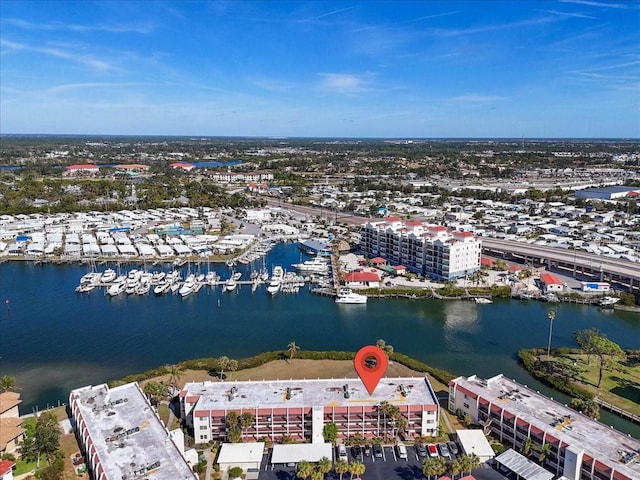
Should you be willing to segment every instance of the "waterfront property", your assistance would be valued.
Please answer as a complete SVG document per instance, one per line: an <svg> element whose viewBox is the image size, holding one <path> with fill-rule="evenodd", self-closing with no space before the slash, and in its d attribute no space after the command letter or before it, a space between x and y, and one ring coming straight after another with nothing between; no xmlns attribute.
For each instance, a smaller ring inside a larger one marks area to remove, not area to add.
<svg viewBox="0 0 640 480"><path fill-rule="evenodd" d="M486 430L508 447L520 450L530 438L532 450L542 451L545 444L550 444L550 452L543 458L543 465L557 476L561 475L570 480L632 480L640 478L640 441L624 434L575 411L560 403L501 375L485 380L476 376L456 378L449 383L449 410L462 412L469 415L473 421L485 426Z"/></svg>
<svg viewBox="0 0 640 480"><path fill-rule="evenodd" d="M69 401L75 433L93 479L98 480L124 480L151 477L158 480L198 480L184 456L193 457L192 462L198 460L194 450L184 453L184 439L181 429L168 433L137 383L129 383L111 389L106 385L89 386L74 390L70 394Z"/></svg>
<svg viewBox="0 0 640 480"><path fill-rule="evenodd" d="M329 379L273 381L215 382L188 382L180 393L182 417L193 431L196 443L207 443L212 440L224 440L228 436L226 417L231 412L252 414L252 422L242 430L242 439L252 441L266 437L276 441L286 436L298 441L324 442L323 429L326 424L335 423L340 439L358 434L365 438L380 437L396 433L380 405L384 401L399 408L400 413L407 421L406 431L408 435L433 436L438 434L439 408L436 396L426 377L406 377L402 378L382 378L373 395L369 395L361 381L352 379Z"/></svg>
<svg viewBox="0 0 640 480"><path fill-rule="evenodd" d="M481 242L472 232L450 231L445 226L436 226L417 221L402 221L396 217L389 217L383 221L366 223L362 228L361 235L362 239L361 248L367 257L382 257L393 264L406 266L407 271L448 281L470 275L480 268Z"/></svg>
<svg viewBox="0 0 640 480"><path fill-rule="evenodd" d="M20 417L19 408L21 401L19 393L8 391L0 393L0 454L12 454L16 452L18 448L18 444L24 439L25 429L21 427L24 419Z"/></svg>

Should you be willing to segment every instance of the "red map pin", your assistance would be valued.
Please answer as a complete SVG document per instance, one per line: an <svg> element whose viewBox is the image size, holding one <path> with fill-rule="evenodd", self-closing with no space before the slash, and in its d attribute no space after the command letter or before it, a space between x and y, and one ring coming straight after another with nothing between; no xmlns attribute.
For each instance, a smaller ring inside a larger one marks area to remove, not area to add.
<svg viewBox="0 0 640 480"><path fill-rule="evenodd" d="M370 395L372 395L385 372L388 366L388 359L386 353L377 346L370 345L361 348L356 354L354 360L354 365L355 369Z"/></svg>

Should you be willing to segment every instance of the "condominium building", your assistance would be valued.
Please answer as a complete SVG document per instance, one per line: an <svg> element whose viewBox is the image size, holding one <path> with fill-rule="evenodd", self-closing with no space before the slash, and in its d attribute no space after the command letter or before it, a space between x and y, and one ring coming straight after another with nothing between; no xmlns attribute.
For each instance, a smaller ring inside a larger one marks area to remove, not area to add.
<svg viewBox="0 0 640 480"><path fill-rule="evenodd" d="M498 439L507 447L520 449L529 437L533 448L538 450L549 443L552 453L544 458L544 466L556 475L571 480L636 480L640 478L640 441L592 419L542 394L501 375L485 380L476 376L456 378L449 383L449 411L460 410L485 427L485 431Z"/></svg>
<svg viewBox="0 0 640 480"><path fill-rule="evenodd" d="M481 242L472 232L449 231L446 227L429 225L419 221L404 221L396 217L390 217L381 222L369 222L363 225L361 233L361 247L365 255L371 258L379 256L394 264L406 266L410 272L446 280L464 277L473 273L480 268Z"/></svg>
<svg viewBox="0 0 640 480"><path fill-rule="evenodd" d="M380 407L383 401L396 407L406 420L406 434L410 436L433 436L438 434L439 408L435 393L425 377L382 378L371 396L359 379L329 379L273 381L213 382L199 382L187 383L180 394L182 415L189 427L193 428L196 443L206 443L212 440L224 440L227 436L227 415L233 411L239 415L248 412L253 422L242 429L243 439L249 441L268 438L274 441L287 437L300 441L324 442L323 431L325 425L331 423L336 424L339 437L344 438L359 435L366 438L397 434L396 426Z"/></svg>
<svg viewBox="0 0 640 480"><path fill-rule="evenodd" d="M185 459L184 438L180 429L168 433L136 382L109 389L108 385L89 386L74 390L70 394L69 403L76 435L92 478L96 480L131 480L145 478L152 478L158 480L198 480L197 476Z"/></svg>

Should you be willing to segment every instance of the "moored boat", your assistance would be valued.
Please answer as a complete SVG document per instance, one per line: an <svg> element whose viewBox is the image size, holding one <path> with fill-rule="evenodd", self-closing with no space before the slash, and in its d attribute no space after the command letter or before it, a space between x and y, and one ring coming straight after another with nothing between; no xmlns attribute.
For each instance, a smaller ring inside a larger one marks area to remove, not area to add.
<svg viewBox="0 0 640 480"><path fill-rule="evenodd" d="M273 296L277 295L280 291L282 286L282 282L284 275L284 271L282 267L276 264L273 269L271 279L267 288L268 293Z"/></svg>
<svg viewBox="0 0 640 480"><path fill-rule="evenodd" d="M335 303L340 304L363 304L367 303L368 296L364 295L354 292L349 288L345 288L338 289L337 295L335 299Z"/></svg>

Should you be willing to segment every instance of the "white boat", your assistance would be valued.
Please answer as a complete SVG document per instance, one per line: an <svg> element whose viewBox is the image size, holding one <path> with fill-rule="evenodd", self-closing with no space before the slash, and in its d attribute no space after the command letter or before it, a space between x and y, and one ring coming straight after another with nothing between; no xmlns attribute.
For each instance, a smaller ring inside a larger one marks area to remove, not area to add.
<svg viewBox="0 0 640 480"><path fill-rule="evenodd" d="M117 296L121 294L125 291L126 285L124 281L123 282L115 283L111 284L108 288L106 292L109 296Z"/></svg>
<svg viewBox="0 0 640 480"><path fill-rule="evenodd" d="M491 299L483 297L475 297L474 300L476 304L489 304L493 303Z"/></svg>
<svg viewBox="0 0 640 480"><path fill-rule="evenodd" d="M545 301L553 303L559 302L559 298L553 293L548 293L544 295L541 298Z"/></svg>
<svg viewBox="0 0 640 480"><path fill-rule="evenodd" d="M148 294L151 288L151 283L146 281L138 284L136 288L136 294L139 295L144 295Z"/></svg>
<svg viewBox="0 0 640 480"><path fill-rule="evenodd" d="M240 272L235 272L232 276L231 278L235 281L239 281L242 275L242 273Z"/></svg>
<svg viewBox="0 0 640 480"><path fill-rule="evenodd" d="M297 270L303 272L324 274L328 273L329 265L327 261L321 257L314 257L314 258L303 262L291 265Z"/></svg>
<svg viewBox="0 0 640 480"><path fill-rule="evenodd" d="M165 280L166 281L157 284L154 288L154 294L158 295L162 295L168 291L171 287L172 284L169 281Z"/></svg>
<svg viewBox="0 0 640 480"><path fill-rule="evenodd" d="M259 276L259 277L262 282L266 282L269 278L269 274L267 269L265 268L264 267Z"/></svg>
<svg viewBox="0 0 640 480"><path fill-rule="evenodd" d="M151 280L152 284L156 285L162 282L166 277L166 272L160 271L156 271L152 273L152 277Z"/></svg>
<svg viewBox="0 0 640 480"><path fill-rule="evenodd" d="M101 277L101 281L104 283L110 283L117 279L117 274L115 270L108 268L102 273Z"/></svg>
<svg viewBox="0 0 640 480"><path fill-rule="evenodd" d="M237 284L236 280L232 277L228 279L227 279L224 284L224 291L230 292L236 289Z"/></svg>
<svg viewBox="0 0 640 480"><path fill-rule="evenodd" d="M280 292L284 275L284 271L282 267L276 264L273 268L271 279L267 288L267 291L270 295L275 296Z"/></svg>
<svg viewBox="0 0 640 480"><path fill-rule="evenodd" d="M353 292L350 288L340 288L335 299L335 303L342 304L363 304L367 303L368 296L364 295Z"/></svg>
<svg viewBox="0 0 640 480"><path fill-rule="evenodd" d="M183 298L191 294L195 291L196 282L195 275L191 274L186 277L184 284L180 288L178 292Z"/></svg>
<svg viewBox="0 0 640 480"><path fill-rule="evenodd" d="M89 272L81 277L80 282L81 285L87 284L91 284L95 285L99 283L102 275L98 272L92 271L93 272Z"/></svg>
<svg viewBox="0 0 640 480"><path fill-rule="evenodd" d="M620 301L620 298L606 296L602 298L598 302L600 306L612 306Z"/></svg>

